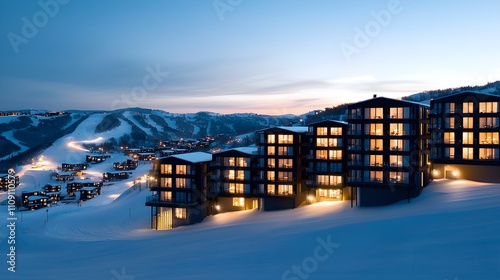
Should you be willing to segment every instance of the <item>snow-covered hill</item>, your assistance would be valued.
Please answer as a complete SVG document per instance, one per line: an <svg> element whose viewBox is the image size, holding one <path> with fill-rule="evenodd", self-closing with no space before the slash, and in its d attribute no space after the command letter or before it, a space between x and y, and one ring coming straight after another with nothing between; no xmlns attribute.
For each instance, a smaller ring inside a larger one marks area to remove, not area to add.
<svg viewBox="0 0 500 280"><path fill-rule="evenodd" d="M91 206L53 207L48 211L49 223L44 223L48 214L43 211L25 212L18 217L16 252L18 259L16 273L7 272L5 264L0 273L0 279L263 279L489 279L500 279L500 222L497 218L500 214L500 186L475 182L439 180L430 184L419 197L412 200L410 204L403 202L384 207L350 208L350 202L325 202L285 211L268 212L248 211L222 214L210 217L200 224L177 228L170 231L149 231L150 211L144 204L148 191L134 191L108 204ZM7 229L7 212L3 210L0 214L0 228L4 237ZM6 259L7 243L2 240L0 250Z"/></svg>

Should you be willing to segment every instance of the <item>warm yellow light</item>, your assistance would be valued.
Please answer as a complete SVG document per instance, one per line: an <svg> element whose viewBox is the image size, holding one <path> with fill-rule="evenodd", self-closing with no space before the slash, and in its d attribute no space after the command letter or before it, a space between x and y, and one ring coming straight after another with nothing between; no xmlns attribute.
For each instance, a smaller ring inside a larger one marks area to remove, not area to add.
<svg viewBox="0 0 500 280"><path fill-rule="evenodd" d="M433 175L437 176L438 174L439 176L439 171L437 170L433 170Z"/></svg>
<svg viewBox="0 0 500 280"><path fill-rule="evenodd" d="M308 201L312 202L314 199L315 198L311 195L310 195L307 197Z"/></svg>
<svg viewBox="0 0 500 280"><path fill-rule="evenodd" d="M452 174L454 177L457 177L459 173L457 172L459 171L453 171Z"/></svg>
<svg viewBox="0 0 500 280"><path fill-rule="evenodd" d="M216 205L215 208L218 212L220 209L220 205Z"/></svg>

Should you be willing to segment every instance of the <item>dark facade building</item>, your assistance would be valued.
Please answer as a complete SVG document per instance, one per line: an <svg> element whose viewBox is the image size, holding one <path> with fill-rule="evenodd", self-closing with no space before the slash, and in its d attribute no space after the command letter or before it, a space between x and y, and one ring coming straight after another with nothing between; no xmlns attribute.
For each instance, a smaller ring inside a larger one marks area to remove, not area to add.
<svg viewBox="0 0 500 280"><path fill-rule="evenodd" d="M14 187L17 188L19 185L19 176L15 175L4 174L0 174L0 190L8 191L9 187L9 181L13 182Z"/></svg>
<svg viewBox="0 0 500 280"><path fill-rule="evenodd" d="M96 187L99 189L99 193L98 193L100 196L100 190L102 186L102 182L73 182L67 184L66 191L68 195L68 196L73 197L77 194L75 193L81 191L79 190L85 187Z"/></svg>
<svg viewBox="0 0 500 280"><path fill-rule="evenodd" d="M123 180L130 178L128 172L105 172L107 173L103 173L103 181L106 182Z"/></svg>
<svg viewBox="0 0 500 280"><path fill-rule="evenodd" d="M100 163L105 161L111 157L110 155L86 155L86 161L87 163L91 163L95 164Z"/></svg>
<svg viewBox="0 0 500 280"><path fill-rule="evenodd" d="M500 149L499 138L500 134L499 111L500 96L473 92L465 92L437 99L431 101L431 110L430 117L431 121L430 130L432 134L431 147L431 159L433 163L433 169L432 174L433 178L467 179L479 181L500 182Z"/></svg>
<svg viewBox="0 0 500 280"><path fill-rule="evenodd" d="M330 120L319 121L308 126L309 150L307 157L307 169L306 171L308 179L306 185L309 191L308 200L312 202L349 199L354 196L353 190L347 188L347 132L348 124L345 122Z"/></svg>
<svg viewBox="0 0 500 280"><path fill-rule="evenodd" d="M74 164L62 163L61 167L61 171L63 172L74 171L80 171L87 170L88 165L86 164L88 163L82 163Z"/></svg>
<svg viewBox="0 0 500 280"><path fill-rule="evenodd" d="M207 153L199 152L188 153L175 155L155 160L153 164L153 176L157 184L149 187L154 194L147 198L146 206L151 206L151 225L153 229L161 230L170 229L179 226L201 222L210 212L209 202L207 198L208 190L209 166L212 159L212 155Z"/></svg>
<svg viewBox="0 0 500 280"><path fill-rule="evenodd" d="M260 207L263 210L289 209L297 207L306 202L307 190L305 186L306 180L305 169L306 171L307 139L306 135L308 128L304 126L298 126L296 127L276 127L262 130L257 132L257 138L258 156L257 169L259 173L258 179L258 192L261 196Z"/></svg>
<svg viewBox="0 0 500 280"><path fill-rule="evenodd" d="M244 210L248 210L258 208L258 201L260 196L257 191L256 184L254 179L259 175L256 170L257 156L257 147L244 147L242 148L236 148L214 154L211 164L212 175L210 177L210 197L214 199L214 205L215 209L211 209L212 213L217 213Z"/></svg>
<svg viewBox="0 0 500 280"><path fill-rule="evenodd" d="M347 138L348 144L348 184L358 189L358 205L363 206L373 206L389 204L400 200L418 196L424 187L430 182L430 168L428 144L429 137L428 128L428 106L417 103L374 96L374 98L354 104L348 105L348 121L349 125Z"/></svg>
<svg viewBox="0 0 500 280"><path fill-rule="evenodd" d="M114 162L113 165L114 169L117 170L134 170L138 167L139 163L138 161L129 159L123 162Z"/></svg>

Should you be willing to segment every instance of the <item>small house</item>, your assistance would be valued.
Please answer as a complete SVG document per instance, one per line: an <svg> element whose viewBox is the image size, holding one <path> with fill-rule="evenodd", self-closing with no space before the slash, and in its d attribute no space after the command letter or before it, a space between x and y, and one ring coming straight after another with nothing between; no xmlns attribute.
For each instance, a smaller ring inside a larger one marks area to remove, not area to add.
<svg viewBox="0 0 500 280"><path fill-rule="evenodd" d="M84 201L91 199L98 196L100 193L100 187L93 186L90 186L86 187L82 187L80 190L80 199Z"/></svg>
<svg viewBox="0 0 500 280"><path fill-rule="evenodd" d="M78 171L87 170L88 166L88 164L86 163L80 163L74 164L66 163L62 163L61 169L63 172L72 171Z"/></svg>
<svg viewBox="0 0 500 280"><path fill-rule="evenodd" d="M86 162L89 163L95 164L103 162L112 157L109 155L86 155Z"/></svg>
<svg viewBox="0 0 500 280"><path fill-rule="evenodd" d="M115 181L124 180L129 178L129 176L128 172L105 172L107 173L103 173L103 180L104 182Z"/></svg>
<svg viewBox="0 0 500 280"><path fill-rule="evenodd" d="M35 210L40 208L49 206L51 205L51 201L50 197L46 196L35 195L27 198L27 202L26 207L31 210Z"/></svg>

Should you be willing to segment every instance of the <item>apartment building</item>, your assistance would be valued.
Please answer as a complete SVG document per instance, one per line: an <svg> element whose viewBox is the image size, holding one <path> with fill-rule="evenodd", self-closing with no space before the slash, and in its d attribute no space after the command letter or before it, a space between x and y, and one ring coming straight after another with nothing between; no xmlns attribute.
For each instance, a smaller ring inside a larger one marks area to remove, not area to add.
<svg viewBox="0 0 500 280"><path fill-rule="evenodd" d="M430 168L428 144L429 137L428 128L428 106L423 104L374 96L374 98L353 104L348 106L348 131L347 135L348 147L348 157L347 161L348 175L348 185L356 187L358 192L357 200L359 206L372 206L389 204L400 200L418 196L423 188L429 183L430 178L429 174Z"/></svg>
<svg viewBox="0 0 500 280"><path fill-rule="evenodd" d="M500 149L499 138L500 134L499 111L500 96L474 92L465 92L437 99L431 101L431 108L430 117L431 121L430 130L432 134L431 145L431 159L433 163L432 178L466 179L491 182L500 182Z"/></svg>

